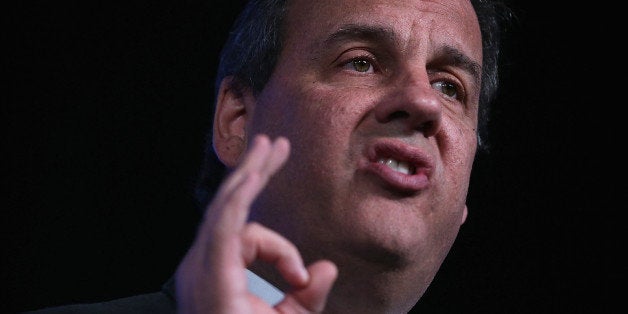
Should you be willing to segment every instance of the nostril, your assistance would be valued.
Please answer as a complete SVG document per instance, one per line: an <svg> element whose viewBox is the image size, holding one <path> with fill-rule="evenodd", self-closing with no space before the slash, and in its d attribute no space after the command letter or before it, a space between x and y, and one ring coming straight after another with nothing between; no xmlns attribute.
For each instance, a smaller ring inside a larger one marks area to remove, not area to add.
<svg viewBox="0 0 628 314"><path fill-rule="evenodd" d="M420 124L416 129L418 131L426 135L426 137L433 135L435 132L436 126L437 124L433 121L427 121L425 122Z"/></svg>
<svg viewBox="0 0 628 314"><path fill-rule="evenodd" d="M404 119L409 117L409 113L405 111L396 111L388 115L386 123L387 122L399 119Z"/></svg>

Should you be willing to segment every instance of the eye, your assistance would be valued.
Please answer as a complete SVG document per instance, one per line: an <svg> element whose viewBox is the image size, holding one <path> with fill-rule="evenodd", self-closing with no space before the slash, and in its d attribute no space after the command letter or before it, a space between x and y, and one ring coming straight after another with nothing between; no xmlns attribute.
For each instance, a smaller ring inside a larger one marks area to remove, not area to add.
<svg viewBox="0 0 628 314"><path fill-rule="evenodd" d="M453 83L446 81L437 81L432 83L432 87L439 91L443 94L451 98L454 98L458 99L459 97L459 90L457 85Z"/></svg>
<svg viewBox="0 0 628 314"><path fill-rule="evenodd" d="M372 63L368 60L362 57L358 58L355 58L346 63L344 67L349 69L355 71L363 73L373 73L374 69Z"/></svg>

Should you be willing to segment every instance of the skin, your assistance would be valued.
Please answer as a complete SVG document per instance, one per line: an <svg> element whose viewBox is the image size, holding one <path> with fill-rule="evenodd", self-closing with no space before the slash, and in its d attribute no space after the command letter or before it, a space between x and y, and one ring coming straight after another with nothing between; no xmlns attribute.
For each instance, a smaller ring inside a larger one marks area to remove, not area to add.
<svg viewBox="0 0 628 314"><path fill-rule="evenodd" d="M266 306L247 293L243 268L248 267L290 293L278 308L285 312L318 312L335 313L403 313L409 311L426 290L454 241L467 216L466 197L477 141L476 133L482 52L479 25L469 1L449 0L418 1L414 0L329 0L317 1L297 0L291 2L287 17L284 47L272 77L258 96L249 91L237 92L229 78L223 81L218 98L214 127L214 147L220 159L234 170L210 205L199 235L177 271L177 289L181 312L202 313L202 309L211 309L215 313L248 313L255 306ZM411 174L403 174L378 162L389 159L408 162ZM224 215L232 215L231 211L239 213L236 222L225 223ZM301 260L310 265L306 273Z"/></svg>

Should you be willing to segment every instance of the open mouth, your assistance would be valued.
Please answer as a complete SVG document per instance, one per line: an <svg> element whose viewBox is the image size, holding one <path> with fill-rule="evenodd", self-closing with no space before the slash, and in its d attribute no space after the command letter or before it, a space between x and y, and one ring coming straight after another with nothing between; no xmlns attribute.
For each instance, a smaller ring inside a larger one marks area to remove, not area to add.
<svg viewBox="0 0 628 314"><path fill-rule="evenodd" d="M416 173L416 169L413 165L408 162L402 161L398 161L392 158L379 158L377 162L385 165L391 169L398 172L408 175L411 175Z"/></svg>
<svg viewBox="0 0 628 314"><path fill-rule="evenodd" d="M433 164L428 154L422 149L394 139L382 139L368 145L366 153L368 161L363 169L373 174L383 183L388 187L398 190L407 191L418 191L427 188L429 185Z"/></svg>

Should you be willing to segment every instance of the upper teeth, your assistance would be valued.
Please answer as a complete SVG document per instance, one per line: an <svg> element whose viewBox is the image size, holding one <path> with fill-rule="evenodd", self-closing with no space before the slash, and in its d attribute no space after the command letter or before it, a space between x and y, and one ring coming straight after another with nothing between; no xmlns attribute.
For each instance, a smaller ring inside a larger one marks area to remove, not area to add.
<svg viewBox="0 0 628 314"><path fill-rule="evenodd" d="M398 172L400 172L406 174L411 174L410 164L406 162L400 162L396 160L390 158L386 159L382 158L378 160L378 163L384 164L390 168Z"/></svg>

